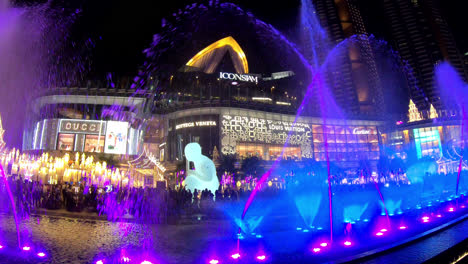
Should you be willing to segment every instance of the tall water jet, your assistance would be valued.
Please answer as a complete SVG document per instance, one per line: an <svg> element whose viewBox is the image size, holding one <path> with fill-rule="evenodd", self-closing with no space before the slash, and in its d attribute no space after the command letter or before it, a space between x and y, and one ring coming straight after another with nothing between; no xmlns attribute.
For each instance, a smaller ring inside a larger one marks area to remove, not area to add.
<svg viewBox="0 0 468 264"><path fill-rule="evenodd" d="M16 227L17 237L18 248L21 248L21 242L20 235L19 222L17 214L15 202L7 179L2 165L0 163L0 176L2 179L4 184L9 198Z"/></svg>
<svg viewBox="0 0 468 264"><path fill-rule="evenodd" d="M435 77L436 83L440 91L441 91L442 99L446 106L448 106L455 104L459 109L461 113L461 134L460 141L462 150L466 149L465 148L465 133L468 128L466 122L467 117L466 112L468 109L468 85L464 83L460 76L454 68L447 62L444 62L436 66L435 71ZM461 155L459 163L456 184L456 188L455 195L458 196L459 184L462 167L463 159L463 155Z"/></svg>

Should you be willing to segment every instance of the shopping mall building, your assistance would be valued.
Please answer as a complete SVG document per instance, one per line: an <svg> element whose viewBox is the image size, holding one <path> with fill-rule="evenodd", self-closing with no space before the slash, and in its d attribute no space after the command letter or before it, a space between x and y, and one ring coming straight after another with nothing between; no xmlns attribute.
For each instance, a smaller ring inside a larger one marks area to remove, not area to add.
<svg viewBox="0 0 468 264"><path fill-rule="evenodd" d="M317 115L303 115L295 117L303 96L304 84L292 70L265 74L250 74L246 57L239 45L232 37L227 37L212 44L200 51L176 72L148 76L147 88L140 91L129 88L70 88L52 89L37 96L31 105L32 121L24 136L23 149L30 151L67 151L104 154L117 157L124 163L132 164L144 155L150 155L153 163L167 175L175 172L178 163L184 161L184 146L192 141L201 144L203 154L211 158L235 154L240 159L256 156L263 160L265 166L270 166L281 154L283 159L302 161L314 160L321 162L326 160L326 146L331 161L344 168L357 168L360 160L367 160L375 168L381 154L389 151L404 159L411 153L417 153L417 158L440 155L447 142L457 138L457 118L441 122L432 115L389 125L387 121L364 118L332 119L323 120ZM222 59L230 55L233 67L225 67Z"/></svg>

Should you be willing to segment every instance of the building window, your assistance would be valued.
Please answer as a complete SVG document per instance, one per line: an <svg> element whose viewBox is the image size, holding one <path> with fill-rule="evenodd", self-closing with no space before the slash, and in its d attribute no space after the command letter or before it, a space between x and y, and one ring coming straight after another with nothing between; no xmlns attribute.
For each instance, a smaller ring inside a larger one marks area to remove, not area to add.
<svg viewBox="0 0 468 264"><path fill-rule="evenodd" d="M58 140L58 150L60 150L73 151L74 149L75 138L75 134L65 134L59 133Z"/></svg>
<svg viewBox="0 0 468 264"><path fill-rule="evenodd" d="M104 144L105 136L91 135L86 135L85 142L85 146L84 151L87 152L103 152L104 148Z"/></svg>

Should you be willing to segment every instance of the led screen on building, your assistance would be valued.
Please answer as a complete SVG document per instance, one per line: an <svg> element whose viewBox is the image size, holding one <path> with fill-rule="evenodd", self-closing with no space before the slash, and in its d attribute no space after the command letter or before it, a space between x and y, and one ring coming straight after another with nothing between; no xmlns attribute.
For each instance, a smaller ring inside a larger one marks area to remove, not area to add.
<svg viewBox="0 0 468 264"><path fill-rule="evenodd" d="M128 127L128 122L108 121L107 123L107 127L105 143L105 153L114 154L125 154L126 152L127 141Z"/></svg>

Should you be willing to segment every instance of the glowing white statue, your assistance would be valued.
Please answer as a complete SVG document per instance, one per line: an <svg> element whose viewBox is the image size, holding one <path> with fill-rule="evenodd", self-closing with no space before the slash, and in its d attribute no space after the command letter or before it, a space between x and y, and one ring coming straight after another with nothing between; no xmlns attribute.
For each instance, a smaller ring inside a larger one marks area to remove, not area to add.
<svg viewBox="0 0 468 264"><path fill-rule="evenodd" d="M202 154L200 145L197 143L190 143L185 146L184 154L187 160L187 176L185 180L185 187L192 192L196 189L200 191L207 189L211 191L214 195L219 186L219 182L216 173L216 169L214 164L212 160ZM190 162L193 162L194 168L191 170L189 166Z"/></svg>

